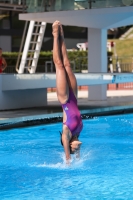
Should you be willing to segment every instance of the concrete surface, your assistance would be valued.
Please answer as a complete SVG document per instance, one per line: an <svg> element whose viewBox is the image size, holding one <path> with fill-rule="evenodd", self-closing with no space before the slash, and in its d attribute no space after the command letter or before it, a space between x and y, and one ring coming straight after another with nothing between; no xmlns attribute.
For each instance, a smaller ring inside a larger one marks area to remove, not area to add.
<svg viewBox="0 0 133 200"><path fill-rule="evenodd" d="M107 101L89 101L87 97L89 92L85 91L79 91L78 94L78 102L79 108L82 114L86 114L87 113L91 115L93 113L97 114L101 113L106 112L116 111L116 113L122 110L127 111L125 110L132 111L133 109L133 90L117 90L113 91L107 91ZM56 93L54 92L50 92L52 93L48 93L48 106L44 107L36 108L25 109L17 110L12 110L0 111L0 124L16 121L21 120L19 121L25 120L42 118L49 117L58 116L62 116L62 110L60 105L57 99Z"/></svg>

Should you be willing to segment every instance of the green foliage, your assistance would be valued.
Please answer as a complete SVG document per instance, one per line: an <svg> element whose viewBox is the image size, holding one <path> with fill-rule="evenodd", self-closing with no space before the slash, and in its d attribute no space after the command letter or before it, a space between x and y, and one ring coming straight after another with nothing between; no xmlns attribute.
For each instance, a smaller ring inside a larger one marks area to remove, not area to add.
<svg viewBox="0 0 133 200"><path fill-rule="evenodd" d="M68 51L68 56L70 60L73 64L74 61L75 65L76 69L75 68L76 72L79 72L84 69L87 69L88 61L87 57L88 55L88 51ZM14 68L17 62L18 54L18 52L3 52L3 55L7 61L8 66L14 66ZM46 61L52 61L53 59L53 53L50 51L46 51L48 52L40 52L40 54L38 62L38 68L42 66L44 66ZM28 57L32 57L33 55L31 52L28 56ZM108 56L112 55L112 52L108 52ZM21 55L22 57L22 54Z"/></svg>
<svg viewBox="0 0 133 200"><path fill-rule="evenodd" d="M122 40L116 39L115 39L111 40L111 41L115 42L116 46L116 52L119 58L120 57L128 57L133 55L133 39L126 39Z"/></svg>

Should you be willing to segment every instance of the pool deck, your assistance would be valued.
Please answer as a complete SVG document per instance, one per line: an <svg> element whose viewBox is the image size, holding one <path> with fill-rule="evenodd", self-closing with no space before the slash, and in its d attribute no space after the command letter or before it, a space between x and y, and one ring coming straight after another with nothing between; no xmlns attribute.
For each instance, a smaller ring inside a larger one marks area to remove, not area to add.
<svg viewBox="0 0 133 200"><path fill-rule="evenodd" d="M110 114L117 114L121 113L132 112L133 114L133 90L108 90L107 93L107 100L105 101L89 101L87 97L88 93L87 91L79 91L78 94L78 104L82 115L88 114L90 116L94 116ZM2 129L1 127L4 125L13 123L17 123L23 121L29 120L30 121L34 121L38 119L50 118L55 117L62 117L62 110L60 105L57 99L56 93L55 92L52 92L48 93L48 106L39 108L31 108L16 110L0 111L0 129Z"/></svg>

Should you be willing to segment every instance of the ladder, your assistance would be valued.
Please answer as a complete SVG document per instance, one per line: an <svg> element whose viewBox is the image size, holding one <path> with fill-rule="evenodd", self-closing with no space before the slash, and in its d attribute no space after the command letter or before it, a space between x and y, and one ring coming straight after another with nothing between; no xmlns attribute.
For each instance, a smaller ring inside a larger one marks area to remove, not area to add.
<svg viewBox="0 0 133 200"><path fill-rule="evenodd" d="M26 69L30 72L28 73L35 73L38 61L41 48L43 40L46 27L46 22L40 22L30 21L30 22L26 38L24 47L20 64L19 69L17 70L19 74L24 73L24 69Z"/></svg>

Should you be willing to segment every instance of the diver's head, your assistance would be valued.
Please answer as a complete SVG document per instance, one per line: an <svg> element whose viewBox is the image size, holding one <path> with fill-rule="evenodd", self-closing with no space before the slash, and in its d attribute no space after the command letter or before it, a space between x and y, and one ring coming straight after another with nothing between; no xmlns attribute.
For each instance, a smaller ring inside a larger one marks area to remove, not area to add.
<svg viewBox="0 0 133 200"><path fill-rule="evenodd" d="M70 142L70 153L73 154L80 150L80 145L81 147L82 141L81 143L78 139L77 141L74 141Z"/></svg>
<svg viewBox="0 0 133 200"><path fill-rule="evenodd" d="M70 150L70 154L73 154L79 150L82 143L82 142L79 141L77 137L72 137L69 143ZM62 134L59 130L60 134L60 140L62 147L63 145L62 138Z"/></svg>

